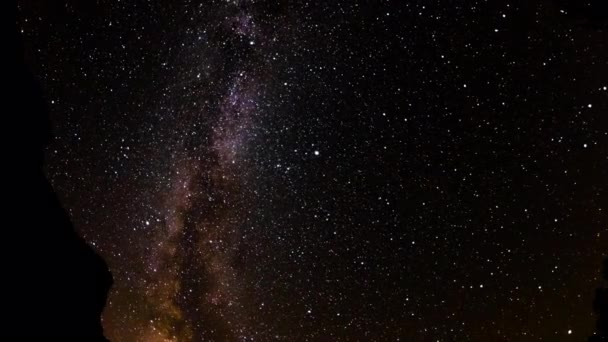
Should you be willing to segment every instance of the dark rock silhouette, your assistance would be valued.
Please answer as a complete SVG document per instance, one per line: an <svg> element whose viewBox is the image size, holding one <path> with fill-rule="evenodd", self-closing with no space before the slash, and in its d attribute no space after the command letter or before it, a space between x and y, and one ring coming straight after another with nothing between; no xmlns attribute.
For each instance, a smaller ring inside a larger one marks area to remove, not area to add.
<svg viewBox="0 0 608 342"><path fill-rule="evenodd" d="M61 206L55 193L42 172L44 146L50 141L50 127L47 110L41 89L24 64L22 44L17 22L17 11L16 2L7 2L2 5L7 13L13 13L13 24L8 24L9 50L4 80L5 98L3 117L4 122L5 152L3 156L3 219L3 249L2 287L4 298L0 307L2 311L2 340L13 341L107 341L103 336L101 315L113 279L104 260L92 250L76 232L66 212Z"/></svg>
<svg viewBox="0 0 608 342"><path fill-rule="evenodd" d="M597 315L597 321L596 332L593 336L589 338L589 342L608 342L608 287L604 287L596 289L596 294L595 299L593 305L594 310ZM603 263L603 268L602 275L604 280L608 283L608 258L606 258Z"/></svg>

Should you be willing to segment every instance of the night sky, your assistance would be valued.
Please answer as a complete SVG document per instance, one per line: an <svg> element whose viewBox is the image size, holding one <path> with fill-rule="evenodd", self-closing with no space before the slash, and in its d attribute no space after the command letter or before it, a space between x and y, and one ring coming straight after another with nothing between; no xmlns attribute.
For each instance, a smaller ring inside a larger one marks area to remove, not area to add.
<svg viewBox="0 0 608 342"><path fill-rule="evenodd" d="M593 331L592 299L599 282L601 262L608 250L608 32L560 2L468 1L323 2L241 1L122 1L94 2L70 1L68 5L24 0L19 7L28 63L44 88L51 113L54 139L47 149L46 172L80 234L107 260L115 280L104 314L105 335L113 341L584 341Z"/></svg>

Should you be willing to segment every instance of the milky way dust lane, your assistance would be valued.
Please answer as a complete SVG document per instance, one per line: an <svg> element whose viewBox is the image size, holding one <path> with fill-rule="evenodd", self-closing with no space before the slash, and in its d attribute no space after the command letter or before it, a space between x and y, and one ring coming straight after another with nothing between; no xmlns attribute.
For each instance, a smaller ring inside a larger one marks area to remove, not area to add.
<svg viewBox="0 0 608 342"><path fill-rule="evenodd" d="M171 188L161 203L165 217L157 227L159 231L152 246L148 265L149 283L146 293L146 298L154 313L149 325L143 333L143 340L150 341L155 339L183 341L204 339L229 340L253 337L256 333L250 322L249 298L241 292L243 279L236 262L241 248L242 228L255 204L250 200L255 180L246 161L249 144L254 143L260 115L264 114L259 107L267 89L272 86L273 41L280 32L271 25L262 30L252 15L239 8L237 4L228 4L217 15L220 19L201 48L206 50L200 54L221 61L220 71L202 76L194 70L190 75L196 74L195 82L206 83L206 89L201 91L193 90L187 95L203 105L178 113L178 129L173 132L184 137L175 139L175 146L171 149L173 164L170 180ZM188 133L201 116L212 118L199 126L207 132ZM212 45L220 48L208 48Z"/></svg>

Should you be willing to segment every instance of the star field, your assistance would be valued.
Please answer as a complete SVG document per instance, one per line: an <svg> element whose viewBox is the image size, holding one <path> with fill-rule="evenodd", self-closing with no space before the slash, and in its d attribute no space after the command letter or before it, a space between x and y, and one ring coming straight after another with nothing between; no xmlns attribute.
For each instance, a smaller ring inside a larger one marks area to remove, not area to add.
<svg viewBox="0 0 608 342"><path fill-rule="evenodd" d="M608 32L577 17L563 2L543 1L533 5L507 1L442 2L434 1L355 3L231 1L140 2L120 1L91 4L73 1L60 5L23 1L19 8L28 61L46 91L54 132L46 154L47 174L81 235L107 260L115 280L104 314L105 335L113 341L579 341L593 334L594 317L591 307L608 241Z"/></svg>

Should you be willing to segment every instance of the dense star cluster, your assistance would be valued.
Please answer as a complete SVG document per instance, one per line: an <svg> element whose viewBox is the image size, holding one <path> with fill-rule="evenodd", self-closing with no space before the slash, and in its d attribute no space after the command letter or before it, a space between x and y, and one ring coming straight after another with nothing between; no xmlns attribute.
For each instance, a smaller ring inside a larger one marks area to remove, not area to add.
<svg viewBox="0 0 608 342"><path fill-rule="evenodd" d="M28 62L44 87L52 117L54 139L47 151L47 173L80 234L107 260L115 279L104 315L105 334L113 341L573 341L581 341L593 333L592 303L608 241L608 32L558 1L526 3L504 1L298 2L233 0L229 1L122 1L90 3L71 1L64 5L24 1L19 6Z"/></svg>

